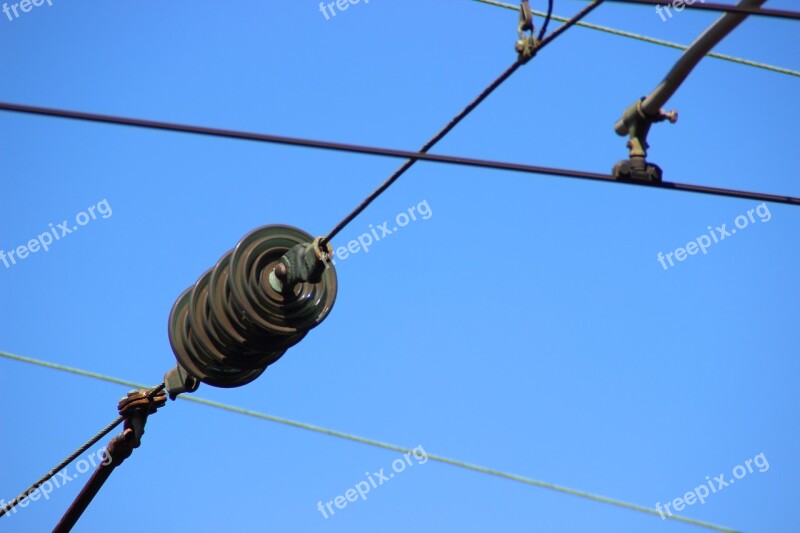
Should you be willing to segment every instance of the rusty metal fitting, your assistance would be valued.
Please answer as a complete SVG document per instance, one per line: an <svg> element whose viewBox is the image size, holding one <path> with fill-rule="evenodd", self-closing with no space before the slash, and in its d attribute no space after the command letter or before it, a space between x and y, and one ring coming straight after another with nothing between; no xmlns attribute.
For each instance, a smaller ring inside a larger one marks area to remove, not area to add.
<svg viewBox="0 0 800 533"><path fill-rule="evenodd" d="M535 29L533 22L531 9L528 0L522 0L519 10L519 22L517 27L518 39L515 44L515 49L518 55L518 61L522 64L526 63L535 56L539 43L534 34ZM529 31L528 35L524 34Z"/></svg>
<svg viewBox="0 0 800 533"><path fill-rule="evenodd" d="M196 391L200 384L199 380L179 364L164 375L164 382L166 390L170 399L175 400L178 395L184 393L192 393Z"/></svg>

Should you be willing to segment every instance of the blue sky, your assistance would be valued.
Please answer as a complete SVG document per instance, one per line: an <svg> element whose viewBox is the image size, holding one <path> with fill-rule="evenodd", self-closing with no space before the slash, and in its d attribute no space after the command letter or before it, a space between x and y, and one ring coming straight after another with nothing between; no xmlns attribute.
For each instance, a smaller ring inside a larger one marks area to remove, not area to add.
<svg viewBox="0 0 800 533"><path fill-rule="evenodd" d="M331 316L254 383L234 390L203 386L195 395L648 506L671 501L762 453L770 468L750 473L678 514L752 532L797 530L800 522L792 506L800 463L797 452L798 235L800 212L794 207L732 199L420 162L333 241L337 247L425 201L430 213L337 265L339 296ZM0 101L415 150L514 60L515 12L463 0L362 2L326 21L316 2L51 2L10 21L0 14ZM271 223L295 225L314 235L324 234L399 165L396 160L2 113L0 117L0 249L8 252L93 206L99 215L62 239L0 271L0 350L155 385L174 364L165 324L174 299L252 228ZM75 529L133 531L152 526L210 531L685 531L695 527L437 463L417 463L327 519L317 509L403 455L180 401L150 417L142 447L115 472ZM612 126L627 106L658 83L680 52L574 27L516 73L433 151L605 173L628 152ZM653 126L649 155L669 180L798 196L796 78L706 58L667 106L681 112L678 123ZM0 496L9 500L114 418L125 387L0 359L0 399L5 407L0 442ZM798 70L800 35L791 21L750 18L716 50ZM717 17L685 10L663 23L651 7L607 4L586 20L686 44ZM89 476L84 475L0 522L5 531L50 531ZM725 223L729 232L750 209L754 215L740 231L665 270L657 260ZM554 12L569 16L586 3L560 0ZM768 7L793 9L792 2L772 0Z"/></svg>

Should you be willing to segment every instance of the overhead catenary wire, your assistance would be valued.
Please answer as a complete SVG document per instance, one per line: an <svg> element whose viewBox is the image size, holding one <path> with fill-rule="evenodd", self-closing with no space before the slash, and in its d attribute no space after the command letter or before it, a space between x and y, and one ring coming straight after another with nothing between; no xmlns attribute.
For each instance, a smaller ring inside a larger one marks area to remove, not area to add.
<svg viewBox="0 0 800 533"><path fill-rule="evenodd" d="M0 511L0 517L6 514L23 501L33 492L59 472L74 460L124 421L123 417L119 416L78 449L57 465L36 482L6 505Z"/></svg>
<svg viewBox="0 0 800 533"><path fill-rule="evenodd" d="M439 455L426 453L429 460L480 473L558 492L651 515L661 516L655 509L604 496L486 467ZM184 400L226 411L355 442L400 453L411 453L413 449L344 432L255 411L194 396L180 395L178 399ZM76 368L28 357L0 351L0 357L25 363L139 389L146 387L138 383ZM722 532L734 533L738 530L716 524L678 515L664 515L668 519Z"/></svg>
<svg viewBox="0 0 800 533"><path fill-rule="evenodd" d="M524 63L519 58L487 87L443 128L437 133L420 149L418 153L426 153L445 136L507 79ZM327 235L323 240L328 243L345 227L351 222L406 172L410 168L414 165L419 158L411 157L384 182L361 202L358 206L342 219ZM556 29L551 35L540 41L536 48L537 53L564 32L602 3L605 0L595 0L585 7L569 20Z"/></svg>
<svg viewBox="0 0 800 533"><path fill-rule="evenodd" d="M31 495L31 494L101 439L104 437L124 421L123 415L118 417L80 447L43 476L37 481L1 509L0 510L0 517L6 514ZM119 384L130 384L123 381L105 377L88 372L83 375L100 379L104 379ZM151 389L146 397L150 398L165 388L163 383ZM0 353L0 356L11 358L15 358L21 361L26 359L18 356L15 357L5 353ZM53 368L58 368L59 365L41 365ZM143 389L148 387L141 385L136 385L136 388Z"/></svg>
<svg viewBox="0 0 800 533"><path fill-rule="evenodd" d="M409 158L407 162L330 232L324 240L329 241L393 183L418 160L425 159L430 161L457 163L456 158L441 156L421 157L520 67L522 63L518 62L510 67L417 153L406 152L401 156ZM659 514L656 510L622 501L476 465L445 457L428 454L428 458L432 460L585 498L654 515ZM251 416L395 451L410 453L411 449L312 425L294 421L195 397L180 397L189 401ZM1 517L40 486L120 424L125 419L120 416L61 463L0 511ZM1 352L0 356L117 383L142 388L146 386L131 382L32 359ZM541 43L537 51L604 1L595 0ZM725 527L684 517L669 515L670 519L721 531L735 531ZM573 177L583 177L587 179L608 179L603 175L598 175L573 173ZM541 38L551 17L553 0L550 0L547 17L540 33ZM460 163L476 166L489 166L485 164L477 164L479 160L460 159ZM365 150L363 146L361 152L390 156L388 149L378 153L376 149ZM164 389L164 383L150 389L149 397ZM776 16L778 10L768 10L776 13L769 13L758 10L749 13ZM792 200L795 204L797 199L773 196L773 201ZM547 169L550 174L568 176L557 169ZM754 194L739 191L740 197L750 197ZM514 164L505 164L512 171ZM402 152L394 150L396 158ZM638 3L653 3L639 0ZM699 189L694 192L705 192ZM674 186L680 184L664 184ZM706 188L708 192L714 188Z"/></svg>
<svg viewBox="0 0 800 533"><path fill-rule="evenodd" d="M746 191L673 182L650 183L646 182L616 181L612 175L606 174L509 162L504 162L446 155L423 153L401 150L282 136L186 125L47 108L0 102L0 110L94 122L105 123L237 139L371 155L475 167L598 181L681 191L744 199L749 199L793 205L800 205L800 198L790 196Z"/></svg>
<svg viewBox="0 0 800 533"><path fill-rule="evenodd" d="M705 1L696 3L683 2L683 6L688 9L711 11L749 15L754 15L768 17L791 20L800 20L800 12L786 10L743 6L709 2ZM650 5L662 7L671 3L667 0L609 0L610 2L621 3Z"/></svg>
<svg viewBox="0 0 800 533"><path fill-rule="evenodd" d="M580 21L575 24L581 27L657 45L685 51L689 46L668 41L596 24ZM713 58L731 62L742 65L792 76L800 77L800 71L790 69L715 52L708 52L707 56ZM519 6L495 0L472 0L480 3L512 10L519 11ZM569 18L553 14L551 18L557 21L564 22ZM547 13L531 9L532 14L541 17L546 17Z"/></svg>

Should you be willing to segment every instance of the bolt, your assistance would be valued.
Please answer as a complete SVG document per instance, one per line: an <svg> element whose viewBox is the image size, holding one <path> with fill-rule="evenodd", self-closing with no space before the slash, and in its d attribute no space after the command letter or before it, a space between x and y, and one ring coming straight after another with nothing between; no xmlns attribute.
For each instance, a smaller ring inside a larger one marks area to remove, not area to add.
<svg viewBox="0 0 800 533"><path fill-rule="evenodd" d="M274 272L276 277L281 280L285 281L288 273L287 268L284 263L281 262L275 267Z"/></svg>
<svg viewBox="0 0 800 533"><path fill-rule="evenodd" d="M674 110L670 111L671 112L666 112L662 109L660 112L661 116L666 119L671 123L673 124L677 122L678 116L678 112Z"/></svg>

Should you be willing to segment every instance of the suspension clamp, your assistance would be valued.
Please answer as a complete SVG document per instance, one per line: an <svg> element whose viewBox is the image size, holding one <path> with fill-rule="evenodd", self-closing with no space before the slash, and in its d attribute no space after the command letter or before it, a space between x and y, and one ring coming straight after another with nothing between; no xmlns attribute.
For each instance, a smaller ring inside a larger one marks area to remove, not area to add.
<svg viewBox="0 0 800 533"><path fill-rule="evenodd" d="M642 97L627 109L615 126L615 131L620 135L629 135L627 146L629 150L629 159L618 162L613 169L614 178L623 181L627 180L653 182L658 183L662 181L662 169L657 165L649 163L645 160L648 146L647 137L652 124L666 120L674 124L678 117L677 111L666 112L662 109L654 114L646 114L641 103L646 99Z"/></svg>
<svg viewBox="0 0 800 533"><path fill-rule="evenodd" d="M534 34L534 27L529 0L522 0L519 10L519 22L517 30L518 36L515 46L518 56L519 63L524 64L534 57L539 43ZM523 34L527 31L528 35Z"/></svg>
<svg viewBox="0 0 800 533"><path fill-rule="evenodd" d="M144 427L148 416L154 413L166 403L166 394L163 390L151 396L149 390L140 389L129 392L127 396L121 399L118 405L118 411L124 418L124 429L122 433L111 440L107 450L113 464L117 466L130 456L135 448L139 448L144 431Z"/></svg>
<svg viewBox="0 0 800 533"><path fill-rule="evenodd" d="M122 433L111 439L106 449L106 455L111 461L104 461L99 465L54 529L54 533L69 533L117 466L123 463L132 453L133 449L138 448L141 442L147 417L166 403L166 396L162 389L157 393L146 390L132 390L126 397L121 399L118 405L119 414L124 418L124 429Z"/></svg>

